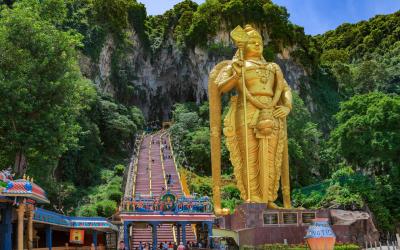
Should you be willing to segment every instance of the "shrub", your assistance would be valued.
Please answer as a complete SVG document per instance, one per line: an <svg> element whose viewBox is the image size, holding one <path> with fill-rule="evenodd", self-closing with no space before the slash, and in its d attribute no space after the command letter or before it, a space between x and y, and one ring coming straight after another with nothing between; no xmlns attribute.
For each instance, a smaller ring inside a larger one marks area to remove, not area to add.
<svg viewBox="0 0 400 250"><path fill-rule="evenodd" d="M117 203L115 201L107 200L104 200L100 201L95 204L97 213L100 216L106 217L106 218L110 217L113 213L115 213L117 207Z"/></svg>

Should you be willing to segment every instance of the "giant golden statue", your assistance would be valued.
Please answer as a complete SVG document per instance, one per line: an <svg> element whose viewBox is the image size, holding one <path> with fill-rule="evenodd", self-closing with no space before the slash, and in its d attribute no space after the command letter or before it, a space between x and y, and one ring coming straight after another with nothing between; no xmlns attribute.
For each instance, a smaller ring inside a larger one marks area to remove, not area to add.
<svg viewBox="0 0 400 250"><path fill-rule="evenodd" d="M284 78L281 69L277 64L266 61L263 57L263 44L261 35L250 25L246 25L244 29L238 26L231 33L231 37L237 46L238 50L232 60L221 62L214 67L209 76L209 91L212 171L213 179L214 205L216 214L223 214L228 211L221 209L220 192L221 152L221 95L236 88L237 94L231 97L229 110L225 118L223 132L226 138L226 144L230 154L230 159L234 168L234 173L242 198L248 202L266 203L269 208L280 208L274 203L277 198L279 186L279 180L281 179L284 208L291 208L290 191L286 118L292 107L292 99L291 90Z"/></svg>

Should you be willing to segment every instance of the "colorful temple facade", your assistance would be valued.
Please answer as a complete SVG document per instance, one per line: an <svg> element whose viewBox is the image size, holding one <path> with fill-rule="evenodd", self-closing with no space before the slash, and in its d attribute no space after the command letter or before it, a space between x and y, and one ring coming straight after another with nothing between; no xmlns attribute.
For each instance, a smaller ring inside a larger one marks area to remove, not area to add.
<svg viewBox="0 0 400 250"><path fill-rule="evenodd" d="M212 228L215 218L209 197L198 197L189 194L188 187L183 185L174 159L170 139L167 133L161 131L156 133L143 135L137 143L137 152L133 155L131 163L127 169L125 192L118 212L112 216L112 221L99 217L77 217L67 216L38 207L50 203L45 192L41 187L34 183L32 178L27 177L17 180L13 180L13 175L8 171L0 171L0 250L47 249L68 249L72 247L76 249L115 249L124 245L126 249L135 249L142 242L150 245L153 250L162 242L172 242L176 244L191 242L201 242L203 246L211 246Z"/></svg>
<svg viewBox="0 0 400 250"><path fill-rule="evenodd" d="M34 183L32 178L24 177L23 179L13 180L13 176L9 170L0 172L0 250L8 250L15 249L19 250L28 249L49 249L63 247L74 246L78 247L91 246L97 249L115 249L117 245L117 234L118 228L106 219L99 217L73 217L60 214L37 207L40 205L49 203L45 192L41 187ZM76 234L75 239L72 234Z"/></svg>
<svg viewBox="0 0 400 250"><path fill-rule="evenodd" d="M127 249L134 249L142 243L150 244L153 249L165 242L185 243L192 242L201 242L203 246L211 245L212 229L215 218L210 199L206 197L197 197L190 194L185 180L181 177L176 164L169 134L162 130L156 133L143 135L136 143L136 149L129 166L124 196L118 217L121 222L120 240L124 242Z"/></svg>

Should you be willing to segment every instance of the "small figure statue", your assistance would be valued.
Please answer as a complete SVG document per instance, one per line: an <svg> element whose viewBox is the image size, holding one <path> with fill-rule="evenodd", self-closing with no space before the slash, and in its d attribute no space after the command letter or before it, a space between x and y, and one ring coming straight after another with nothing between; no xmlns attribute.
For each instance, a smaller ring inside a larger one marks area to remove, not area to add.
<svg viewBox="0 0 400 250"><path fill-rule="evenodd" d="M261 35L250 25L246 25L244 30L239 26L230 33L232 38L239 49L231 61L224 61L217 64L211 72L209 78L209 87L210 119L212 166L214 202L215 214L225 214L228 210L222 210L220 198L221 146L221 95L236 88L238 95L231 97L229 110L225 118L223 132L226 138L226 144L230 154L230 159L234 168L237 185L241 193L241 197L248 202L265 203L270 208L280 208L274 203L278 196L279 182L281 178L284 208L291 208L290 195L287 132L286 117L292 109L292 99L291 90L284 78L280 67L276 64L265 60L263 56L263 43Z"/></svg>
<svg viewBox="0 0 400 250"><path fill-rule="evenodd" d="M7 187L7 184L11 181L13 181L13 178L15 174L12 174L12 169L10 168L3 170L0 171L0 192Z"/></svg>

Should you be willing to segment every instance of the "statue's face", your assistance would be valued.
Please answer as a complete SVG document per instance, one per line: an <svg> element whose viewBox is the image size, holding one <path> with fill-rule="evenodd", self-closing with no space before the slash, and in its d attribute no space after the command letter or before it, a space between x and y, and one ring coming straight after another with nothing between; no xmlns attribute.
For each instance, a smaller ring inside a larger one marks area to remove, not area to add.
<svg viewBox="0 0 400 250"><path fill-rule="evenodd" d="M246 45L245 52L245 56L248 57L261 57L261 56L263 52L263 47L262 40L259 38L255 37L251 37L247 44Z"/></svg>

